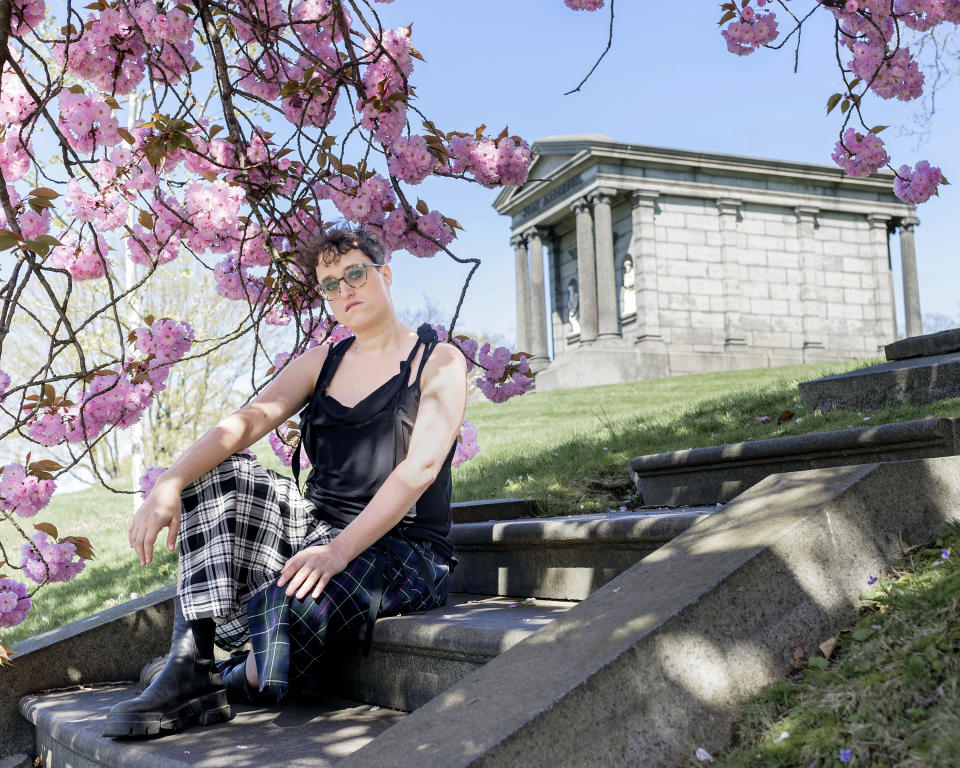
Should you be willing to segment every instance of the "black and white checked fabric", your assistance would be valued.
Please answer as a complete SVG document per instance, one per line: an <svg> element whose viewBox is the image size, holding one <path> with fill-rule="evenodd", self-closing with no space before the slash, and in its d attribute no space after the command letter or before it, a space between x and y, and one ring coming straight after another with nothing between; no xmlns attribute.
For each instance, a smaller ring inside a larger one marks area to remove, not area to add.
<svg viewBox="0 0 960 768"><path fill-rule="evenodd" d="M321 658L331 639L359 641L374 591L376 560L376 547L372 546L359 555L329 581L317 600L308 593L302 600L285 595L286 588L272 584L257 592L248 604L250 639L257 667L260 692L281 702L290 686L302 687L310 684L322 670ZM428 544L396 535L387 537L387 578L378 613L383 616L422 611L447 604L450 564ZM437 600L431 593L432 584Z"/></svg>
<svg viewBox="0 0 960 768"><path fill-rule="evenodd" d="M179 542L178 589L185 617L189 620L213 616L217 624L214 642L223 649L234 650L249 638L246 606L254 593L276 581L283 566L292 555L305 547L329 542L340 530L318 518L314 505L303 497L292 479L265 468L247 454L234 454L183 489Z"/></svg>

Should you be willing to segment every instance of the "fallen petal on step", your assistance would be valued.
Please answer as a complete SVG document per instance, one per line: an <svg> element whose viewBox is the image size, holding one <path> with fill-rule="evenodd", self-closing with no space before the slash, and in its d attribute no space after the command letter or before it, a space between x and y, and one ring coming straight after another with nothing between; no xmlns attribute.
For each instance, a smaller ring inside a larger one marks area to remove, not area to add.
<svg viewBox="0 0 960 768"><path fill-rule="evenodd" d="M705 762L712 763L714 762L712 755L706 750L701 747L696 750L696 759L701 762Z"/></svg>
<svg viewBox="0 0 960 768"><path fill-rule="evenodd" d="M774 743L779 743L783 741L789 737L789 732L785 731L783 731L775 740L774 738Z"/></svg>

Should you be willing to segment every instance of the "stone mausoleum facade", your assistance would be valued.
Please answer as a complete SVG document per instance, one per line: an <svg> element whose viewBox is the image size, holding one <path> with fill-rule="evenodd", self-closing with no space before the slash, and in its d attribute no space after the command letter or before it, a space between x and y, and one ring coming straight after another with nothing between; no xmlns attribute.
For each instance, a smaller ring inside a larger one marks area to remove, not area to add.
<svg viewBox="0 0 960 768"><path fill-rule="evenodd" d="M897 336L889 241L899 231L907 336L921 333L913 229L918 223L914 207L895 198L891 173L856 179L834 167L624 144L599 135L551 137L534 143L530 181L522 187L505 189L493 202L497 212L511 217L517 286L518 348L529 353L540 391L693 373L873 356ZM552 337L553 359L548 356L548 333Z"/></svg>

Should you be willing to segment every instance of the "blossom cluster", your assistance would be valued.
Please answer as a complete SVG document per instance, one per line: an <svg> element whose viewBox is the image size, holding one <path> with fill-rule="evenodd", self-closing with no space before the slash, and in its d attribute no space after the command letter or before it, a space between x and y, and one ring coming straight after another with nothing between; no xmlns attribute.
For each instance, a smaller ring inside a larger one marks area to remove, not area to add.
<svg viewBox="0 0 960 768"><path fill-rule="evenodd" d="M832 158L849 176L859 177L866 176L876 172L890 160L884 148L883 142L878 136L868 133L863 135L852 128L848 128L843 132L842 141L837 142Z"/></svg>
<svg viewBox="0 0 960 768"><path fill-rule="evenodd" d="M382 30L377 36L369 35L365 38L363 46L366 56L369 60L362 77L364 93L356 105L362 116L362 126L373 133L375 139L388 145L399 137L406 123L407 79L413 71L412 47L409 26L395 29Z"/></svg>
<svg viewBox="0 0 960 768"><path fill-rule="evenodd" d="M490 188L502 185L520 186L527 180L531 154L530 148L525 142L506 137L498 140L482 139L467 135L455 135L450 139L449 150L451 157L449 172L455 174L471 174L481 185Z"/></svg>
<svg viewBox="0 0 960 768"><path fill-rule="evenodd" d="M39 214L34 210L28 207L12 184L7 184L6 189L23 237L28 240L39 236L48 232L50 223L50 209L43 209ZM0 228L10 228L4 210L0 208Z"/></svg>
<svg viewBox="0 0 960 768"><path fill-rule="evenodd" d="M112 146L120 142L119 123L110 107L102 98L89 96L82 92L76 92L67 89L60 91L59 98L60 115L58 123L69 145L78 153L91 153L97 145Z"/></svg>
<svg viewBox="0 0 960 768"><path fill-rule="evenodd" d="M89 14L81 36L53 44L53 53L59 64L72 74L93 83L102 91L121 95L131 93L144 78L149 64L153 79L170 83L176 82L197 63L192 54L193 19L177 6L162 14L153 0L135 1L101 9L99 15Z"/></svg>
<svg viewBox="0 0 960 768"><path fill-rule="evenodd" d="M21 141L18 131L12 129L0 143L0 168L7 183L12 184L24 176L29 168L32 151L32 144L28 141L26 145Z"/></svg>
<svg viewBox="0 0 960 768"><path fill-rule="evenodd" d="M24 518L33 516L48 504L51 496L55 489L55 482L49 478L40 478L28 473L25 467L18 463L12 463L3 467L0 476L0 509L11 511Z"/></svg>
<svg viewBox="0 0 960 768"><path fill-rule="evenodd" d="M62 238L62 245L55 247L51 252L51 262L55 267L66 270L74 280L81 281L101 278L106 274L107 258L109 247L106 241L100 234L95 232L91 237L80 239L73 231Z"/></svg>
<svg viewBox="0 0 960 768"><path fill-rule="evenodd" d="M455 467L466 461L475 457L479 451L479 445L477 439L478 430L476 426L472 424L465 418L461 424L461 428L456 445L454 456L451 462L451 466Z"/></svg>
<svg viewBox="0 0 960 768"><path fill-rule="evenodd" d="M22 567L30 578L40 584L47 582L67 582L85 569L85 562L77 553L75 544L67 540L58 542L43 531L38 531L22 547Z"/></svg>
<svg viewBox="0 0 960 768"><path fill-rule="evenodd" d="M147 328L141 328L133 333L139 349L149 356L147 361L135 362L123 367L118 365L98 371L84 386L79 403L34 409L28 422L28 436L46 446L93 439L105 429L116 426L125 428L137 422L146 408L150 406L156 393L164 389L171 365L184 355L193 341L193 331L188 323L162 318Z"/></svg>
<svg viewBox="0 0 960 768"><path fill-rule="evenodd" d="M0 402L4 397L6 392L10 385L11 381L9 374L1 370L0 371Z"/></svg>
<svg viewBox="0 0 960 768"><path fill-rule="evenodd" d="M774 11L770 11L758 13L750 6L746 4L739 8L735 4L731 4L733 8L731 20L721 32L727 46L728 51L737 55L747 55L757 50L760 46L768 44L777 38L778 27ZM766 0L758 0L757 5L762 9L766 4Z"/></svg>
<svg viewBox="0 0 960 768"><path fill-rule="evenodd" d="M284 466L291 466L293 454L300 439L299 435L290 435L291 431L296 431L290 424L285 422L276 429L271 431L268 438L271 447ZM306 469L311 466L305 450L300 450L300 470Z"/></svg>
<svg viewBox="0 0 960 768"><path fill-rule="evenodd" d="M27 612L32 608L32 601L27 595L27 589L24 584L9 578L0 578L0 627L13 627L23 622Z"/></svg>
<svg viewBox="0 0 960 768"><path fill-rule="evenodd" d="M938 193L938 185L945 181L940 168L933 166L927 161L921 159L912 170L906 163L899 168L897 177L894 182L894 192L902 200L909 203L918 204L925 202L932 196Z"/></svg>
<svg viewBox="0 0 960 768"><path fill-rule="evenodd" d="M154 466L147 469L139 479L139 485L142 496L147 496L152 490L160 476L167 468L160 466Z"/></svg>
<svg viewBox="0 0 960 768"><path fill-rule="evenodd" d="M149 327L139 328L135 331L137 342L137 348L146 355L152 355L160 364L174 363L186 354L193 342L193 330L187 322L178 322L167 316L154 321Z"/></svg>
<svg viewBox="0 0 960 768"><path fill-rule="evenodd" d="M575 10L594 11L604 7L604 0L564 0L565 3L570 9Z"/></svg>
<svg viewBox="0 0 960 768"><path fill-rule="evenodd" d="M534 384L534 379L525 355L519 355L519 362L513 362L511 353L508 348L501 346L492 351L489 342L480 347L476 339L455 337L455 343L465 355L468 374L474 367L473 358L478 362L483 373L476 378L476 385L487 398L494 402L502 402L513 396L521 395ZM440 341L449 341L448 329L439 324L436 328Z"/></svg>

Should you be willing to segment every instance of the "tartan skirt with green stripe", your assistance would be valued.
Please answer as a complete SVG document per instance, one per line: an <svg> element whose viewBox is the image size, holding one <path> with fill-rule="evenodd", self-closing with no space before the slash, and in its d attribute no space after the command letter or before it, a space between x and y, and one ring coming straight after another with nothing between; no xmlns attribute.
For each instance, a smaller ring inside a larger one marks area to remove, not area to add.
<svg viewBox="0 0 960 768"><path fill-rule="evenodd" d="M375 547L371 546L350 562L344 570L332 577L317 600L309 593L302 599L286 596L287 585L279 588L275 582L254 594L248 605L249 632L256 663L261 695L281 701L291 686L308 685L322 668L322 657L325 649L332 641L360 643L374 590L376 556ZM450 567L446 559L427 544L390 535L387 539L386 575L378 616L385 616L418 612L445 605L448 593ZM439 604L432 598L429 580L434 585Z"/></svg>
<svg viewBox="0 0 960 768"><path fill-rule="evenodd" d="M361 553L327 584L319 599L287 597L276 581L290 556L309 546L328 543L340 530L320 518L314 505L301 494L293 479L263 467L249 455L235 454L185 488L181 494L181 519L179 532L178 592L186 619L213 617L216 623L215 644L232 651L250 640L256 660L261 691L282 700L290 685L309 679L319 662L329 638L354 636L359 644L374 589L376 556L373 546ZM446 604L451 564L426 543L388 535L387 568L378 616L426 610ZM430 596L430 578L439 602Z"/></svg>

